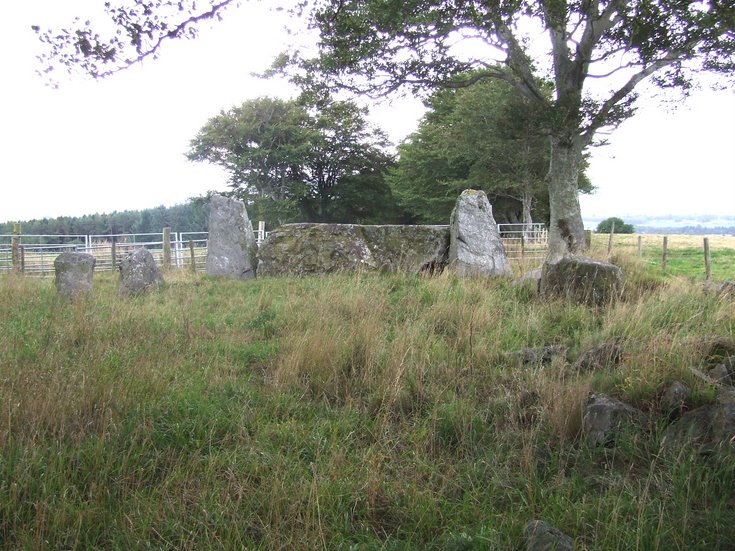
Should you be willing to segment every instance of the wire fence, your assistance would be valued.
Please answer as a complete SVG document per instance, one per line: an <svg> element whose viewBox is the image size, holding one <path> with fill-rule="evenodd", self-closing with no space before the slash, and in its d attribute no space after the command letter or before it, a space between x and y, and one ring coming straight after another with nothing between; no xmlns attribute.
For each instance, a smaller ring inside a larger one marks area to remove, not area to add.
<svg viewBox="0 0 735 551"><path fill-rule="evenodd" d="M126 254L137 248L147 248L159 266L198 271L205 269L208 243L208 232L170 232L167 227L160 233L123 233L113 234L67 235L11 234L0 235L0 274L13 272L41 276L54 274L54 259L63 252L80 252L93 255L96 259L95 271L114 271ZM502 224L498 227L508 258L512 261L521 262L525 261L536 262L545 258L549 233L543 224ZM255 232L258 245L268 236L262 221Z"/></svg>

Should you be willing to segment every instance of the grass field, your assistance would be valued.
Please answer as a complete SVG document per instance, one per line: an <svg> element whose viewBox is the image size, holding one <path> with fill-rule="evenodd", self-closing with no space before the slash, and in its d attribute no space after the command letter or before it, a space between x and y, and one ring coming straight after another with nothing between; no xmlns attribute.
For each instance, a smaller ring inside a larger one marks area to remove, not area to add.
<svg viewBox="0 0 735 551"><path fill-rule="evenodd" d="M500 282L395 275L222 281L182 272L169 275L164 289L128 301L117 296L113 274L97 274L94 293L72 301L58 297L49 279L0 277L0 545L4 549L431 549L452 550L519 549L525 522L542 517L574 537L577 549L705 550L732 549L735 535L735 461L732 456L697 457L687 449L678 454L661 453L660 442L667 421L658 411L658 395L666 383L679 379L694 388L694 406L714 400L714 390L687 369L702 364L706 351L693 343L735 338L735 307L685 280L664 278L642 264L626 261L628 281L623 302L600 309L538 299L529 289ZM646 431L625 435L614 448L588 448L580 439L581 408L590 391L611 393L651 414ZM548 344L569 345L571 358L614 335L625 338L625 361L609 371L576 375L564 364L520 366L507 352ZM539 396L532 415L521 414L526 390Z"/></svg>
<svg viewBox="0 0 735 551"><path fill-rule="evenodd" d="M694 279L703 279L705 275L703 240L704 236L690 235L668 235L668 246L667 265L664 274L677 277L688 277ZM735 280L735 236L714 235L709 237L712 265L712 279L716 281ZM664 235L642 234L642 257L652 270L662 270L663 242ZM637 234L616 234L613 238L613 253L619 256L624 255L634 257L638 255ZM596 256L603 256L607 253L609 234L593 234L592 247Z"/></svg>

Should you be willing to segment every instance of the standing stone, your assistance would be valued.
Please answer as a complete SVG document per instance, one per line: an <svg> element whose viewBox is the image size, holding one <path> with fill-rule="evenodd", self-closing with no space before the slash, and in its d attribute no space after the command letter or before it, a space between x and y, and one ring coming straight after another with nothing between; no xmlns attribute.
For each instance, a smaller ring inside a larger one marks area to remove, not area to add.
<svg viewBox="0 0 735 551"><path fill-rule="evenodd" d="M96 261L95 257L89 254L73 252L63 252L54 260L55 276L55 283L58 293L65 296L72 296L76 294L92 291L93 286L93 274Z"/></svg>
<svg viewBox="0 0 735 551"><path fill-rule="evenodd" d="M485 193L480 190L464 190L458 199L450 219L450 242L448 263L450 270L457 275L463 277L478 275L493 277L498 276L511 277L513 273L506 256L497 225L492 214L492 208Z"/></svg>
<svg viewBox="0 0 735 551"><path fill-rule="evenodd" d="M603 305L619 297L622 291L624 281L622 269L614 265L589 258L578 256L567 255L554 262L546 262L543 266L539 287L540 295L548 297L555 296L565 298L577 303L584 303L592 305Z"/></svg>
<svg viewBox="0 0 735 551"><path fill-rule="evenodd" d="M213 195L210 202L209 233L206 266L207 275L226 277L237 279L247 279L255 277L257 242L243 202L218 195Z"/></svg>
<svg viewBox="0 0 735 551"><path fill-rule="evenodd" d="M156 288L163 283L163 277L150 251L144 248L140 248L131 252L124 256L120 263L120 294L125 295L136 295L141 294Z"/></svg>

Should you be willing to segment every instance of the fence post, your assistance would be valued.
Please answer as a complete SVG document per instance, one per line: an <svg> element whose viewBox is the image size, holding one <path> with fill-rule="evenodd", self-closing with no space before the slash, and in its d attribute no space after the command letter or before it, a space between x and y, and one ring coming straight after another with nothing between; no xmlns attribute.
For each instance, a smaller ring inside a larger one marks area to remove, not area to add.
<svg viewBox="0 0 735 551"><path fill-rule="evenodd" d="M589 250L591 248L592 234L592 230L584 230L585 236L585 250Z"/></svg>
<svg viewBox="0 0 735 551"><path fill-rule="evenodd" d="M642 236L640 235L638 235L637 240L637 251L638 257L642 257Z"/></svg>
<svg viewBox="0 0 735 551"><path fill-rule="evenodd" d="M19 247L20 257L20 272L24 274L25 272L25 252L24 248L21 244ZM43 258L43 253L41 253L41 258Z"/></svg>
<svg viewBox="0 0 735 551"><path fill-rule="evenodd" d="M11 239L11 257L12 271L15 273L19 273L21 270L20 243L21 227L20 223L15 223L13 231L13 236Z"/></svg>
<svg viewBox="0 0 735 551"><path fill-rule="evenodd" d="M191 262L191 267L192 273L196 273L196 260L195 255L194 242L193 240L189 240L189 246Z"/></svg>
<svg viewBox="0 0 735 551"><path fill-rule="evenodd" d="M112 265L111 270L114 272L116 269L116 241L115 236L111 236L111 257Z"/></svg>
<svg viewBox="0 0 735 551"><path fill-rule="evenodd" d="M668 236L664 236L663 239L662 263L662 269L665 271L667 267L668 241Z"/></svg>
<svg viewBox="0 0 735 551"><path fill-rule="evenodd" d="M171 234L171 227L164 227L162 231L162 235L163 259L163 267L167 270L171 268L171 244L170 240Z"/></svg>
<svg viewBox="0 0 735 551"><path fill-rule="evenodd" d="M611 228L609 236L608 245L608 255L610 255L612 250L613 242L613 237L615 230L615 224L614 220L611 224Z"/></svg>
<svg viewBox="0 0 735 551"><path fill-rule="evenodd" d="M703 240L704 250L705 274L705 280L708 281L711 279L711 256L709 242L709 240L706 236Z"/></svg>
<svg viewBox="0 0 735 551"><path fill-rule="evenodd" d="M258 239L257 241L259 245L265 238L265 221L259 221L258 224Z"/></svg>

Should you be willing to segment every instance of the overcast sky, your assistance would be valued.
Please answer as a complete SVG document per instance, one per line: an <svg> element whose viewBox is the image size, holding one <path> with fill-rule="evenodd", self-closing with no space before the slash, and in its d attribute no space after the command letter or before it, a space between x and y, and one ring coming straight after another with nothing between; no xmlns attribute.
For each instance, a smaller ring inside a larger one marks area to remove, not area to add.
<svg viewBox="0 0 735 551"><path fill-rule="evenodd" d="M87 16L79 6L90 5L82 0L26 0L6 5L4 30L0 35L3 81L0 108L0 221L87 214L176 204L211 190L226 190L226 175L214 167L187 161L184 156L189 141L209 118L245 100L264 95L293 96L293 90L283 82L262 81L249 73L263 70L291 39L285 35L286 14L269 11L262 3L244 2L242 7L228 11L223 22L203 29L198 40L171 42L157 59L97 82L83 79L62 80L60 90L49 89L34 73L40 44L29 26L56 27L70 22L75 15ZM636 215L735 214L735 94L731 90L715 92L704 89L674 111L654 98L645 98L637 115L609 136L610 145L594 149L589 174L598 189L595 195L581 199L584 218L629 214ZM420 102L408 98L371 107L371 118L397 142L412 132L423 110Z"/></svg>

